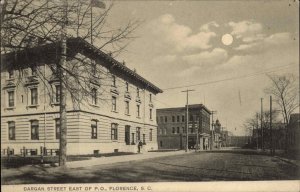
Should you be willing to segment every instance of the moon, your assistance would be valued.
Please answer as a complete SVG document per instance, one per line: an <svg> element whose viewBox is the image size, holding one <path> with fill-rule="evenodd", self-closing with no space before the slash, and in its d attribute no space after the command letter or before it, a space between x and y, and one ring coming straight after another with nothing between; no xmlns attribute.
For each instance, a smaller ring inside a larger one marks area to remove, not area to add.
<svg viewBox="0 0 300 192"><path fill-rule="evenodd" d="M232 44L233 40L233 38L231 34L224 34L222 37L222 42L224 45L228 45L227 46Z"/></svg>

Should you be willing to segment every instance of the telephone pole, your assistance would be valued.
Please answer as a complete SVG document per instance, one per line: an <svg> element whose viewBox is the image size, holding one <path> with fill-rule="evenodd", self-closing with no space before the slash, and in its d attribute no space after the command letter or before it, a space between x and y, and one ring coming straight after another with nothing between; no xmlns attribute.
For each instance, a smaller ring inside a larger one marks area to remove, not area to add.
<svg viewBox="0 0 300 192"><path fill-rule="evenodd" d="M261 98L261 119L260 117L261 123L261 137L262 135L261 142L262 142L261 145L262 150L264 150L264 138L263 123L263 98Z"/></svg>
<svg viewBox="0 0 300 192"><path fill-rule="evenodd" d="M274 155L275 147L274 149L273 140L272 134L273 136L272 129L272 96L270 96L270 145L271 145L270 149L271 155Z"/></svg>
<svg viewBox="0 0 300 192"><path fill-rule="evenodd" d="M212 117L212 124L211 137L210 148L212 151L212 147L214 139L214 126L213 115L217 113L217 111L213 111L212 109L211 113Z"/></svg>
<svg viewBox="0 0 300 192"><path fill-rule="evenodd" d="M186 110L186 147L185 152L189 151L188 150L188 128L189 120L188 116L189 118L188 107L188 100L189 96L188 93L192 91L196 91L195 90L191 90L187 89L187 90L181 92L185 92L187 93L187 97Z"/></svg>

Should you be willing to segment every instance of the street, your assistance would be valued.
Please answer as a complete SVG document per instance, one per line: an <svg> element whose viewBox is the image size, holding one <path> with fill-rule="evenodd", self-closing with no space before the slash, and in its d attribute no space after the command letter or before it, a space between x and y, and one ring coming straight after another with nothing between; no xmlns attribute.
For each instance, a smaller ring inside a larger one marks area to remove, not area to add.
<svg viewBox="0 0 300 192"><path fill-rule="evenodd" d="M268 156L245 151L215 151L211 152L200 152L160 157L149 159L140 160L109 164L91 166L76 168L45 168L38 166L26 166L18 168L2 169L2 180L3 184L19 184L48 183L103 183L126 182L163 182L180 181L184 182L189 181L218 181L271 180L285 180L300 179L299 172L299 167L291 163L286 162L277 157Z"/></svg>

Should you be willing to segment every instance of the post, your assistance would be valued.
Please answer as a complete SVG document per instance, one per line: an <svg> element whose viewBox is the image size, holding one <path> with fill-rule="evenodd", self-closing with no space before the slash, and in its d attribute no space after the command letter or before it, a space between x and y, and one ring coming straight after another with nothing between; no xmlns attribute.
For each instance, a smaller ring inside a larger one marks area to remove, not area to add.
<svg viewBox="0 0 300 192"><path fill-rule="evenodd" d="M261 98L261 119L260 117L261 123L261 135L262 139L261 137L261 143L262 141L261 146L262 150L264 150L264 140L263 125L263 98Z"/></svg>
<svg viewBox="0 0 300 192"><path fill-rule="evenodd" d="M60 135L60 143L59 148L60 146L59 161L59 166L65 166L66 164L66 156L67 138L66 136L67 132L66 117L67 119L66 102L66 89L65 85L63 81L64 77L63 67L65 67L66 63L67 40L66 35L67 14L67 7L68 5L67 0L64 0L64 11L62 27L61 34L61 54L59 70L60 84Z"/></svg>
<svg viewBox="0 0 300 192"><path fill-rule="evenodd" d="M187 97L186 112L186 147L185 152L189 151L188 150L188 130L189 120L188 116L189 118L188 107L188 94L190 91L194 91L196 90L191 90L187 89L187 90L181 92L186 92L187 93Z"/></svg>
<svg viewBox="0 0 300 192"><path fill-rule="evenodd" d="M211 151L213 146L214 140L214 126L213 121L214 123L213 119L213 115L218 111L211 111L212 117L212 125L211 136L210 145L210 149Z"/></svg>
<svg viewBox="0 0 300 192"><path fill-rule="evenodd" d="M270 96L270 149L271 155L275 155L273 153L273 147L274 149L273 142L273 138L272 134L273 136L272 129L272 96Z"/></svg>
<svg viewBox="0 0 300 192"><path fill-rule="evenodd" d="M258 126L259 128L258 121L259 117L257 116L259 116L257 112L256 115L256 138L257 142L256 140L257 146L256 144L257 151L259 147L258 145L259 139L258 140L259 134L259 130Z"/></svg>
<svg viewBox="0 0 300 192"><path fill-rule="evenodd" d="M197 133L196 138L196 150L194 151L197 151L199 146L199 129L200 123L200 119L198 116L198 122L197 131L196 135Z"/></svg>

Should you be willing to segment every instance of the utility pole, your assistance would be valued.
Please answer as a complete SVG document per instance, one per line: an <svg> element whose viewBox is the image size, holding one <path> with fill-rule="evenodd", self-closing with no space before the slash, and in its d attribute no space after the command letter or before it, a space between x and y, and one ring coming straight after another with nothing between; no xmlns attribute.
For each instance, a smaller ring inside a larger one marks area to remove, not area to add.
<svg viewBox="0 0 300 192"><path fill-rule="evenodd" d="M212 150L214 138L214 126L213 115L217 113L217 111L213 111L212 109L211 113L212 117L212 125L211 136L210 149Z"/></svg>
<svg viewBox="0 0 300 192"><path fill-rule="evenodd" d="M274 151L273 140L272 133L273 135L272 130L272 96L270 96L270 145L271 145L270 149L271 155L274 155Z"/></svg>
<svg viewBox="0 0 300 192"><path fill-rule="evenodd" d="M196 90L191 90L187 89L187 90L181 92L186 92L187 93L187 97L186 112L186 147L185 152L189 151L188 150L188 129L189 119L188 116L189 118L188 114L189 116L188 109L188 97L189 99L188 95L189 97L188 93L191 91L195 91Z"/></svg>
<svg viewBox="0 0 300 192"><path fill-rule="evenodd" d="M59 68L60 88L60 133L59 154L59 166L64 166L66 165L67 157L67 127L66 121L67 117L66 104L66 89L65 85L63 81L64 77L64 68L66 64L67 39L66 35L67 15L67 10L68 4L67 0L63 0L63 9L64 7L63 14L63 20L61 28L61 49L60 64Z"/></svg>
<svg viewBox="0 0 300 192"><path fill-rule="evenodd" d="M257 139L256 144L257 151L259 147L258 145L259 139L258 140L259 134L259 122L258 124L259 115L260 114L256 113L256 141Z"/></svg>
<svg viewBox="0 0 300 192"><path fill-rule="evenodd" d="M262 142L261 145L262 150L264 150L264 140L263 125L263 98L261 98L261 119L260 117L261 123L261 137L262 135L261 142Z"/></svg>

